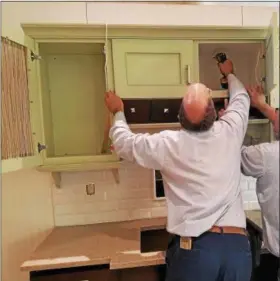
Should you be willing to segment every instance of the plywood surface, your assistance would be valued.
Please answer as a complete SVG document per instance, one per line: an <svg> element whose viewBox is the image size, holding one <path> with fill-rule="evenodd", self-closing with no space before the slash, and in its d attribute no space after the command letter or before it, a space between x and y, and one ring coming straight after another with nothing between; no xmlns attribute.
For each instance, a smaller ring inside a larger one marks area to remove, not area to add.
<svg viewBox="0 0 280 281"><path fill-rule="evenodd" d="M32 255L30 259L24 262L21 269L30 271L81 266L88 265L106 264L115 263L114 268L124 268L124 264L127 264L132 257L135 265L141 266L142 262L147 263L146 259L154 261L153 264L157 264L153 256L150 257L146 254L140 254L140 232L141 228L149 228L153 227L157 228L160 226L165 227L166 223L166 218L141 220L119 223L113 223L67 227L57 227L52 232L40 246L36 250Z"/></svg>
<svg viewBox="0 0 280 281"><path fill-rule="evenodd" d="M165 253L161 251L149 253L140 253L140 230L164 228L166 225L166 218L157 218L155 219L149 219L118 223L108 223L92 225L67 227L57 227L52 232L40 246L36 250L32 255L30 259L24 262L21 268L27 271L37 271L47 269L74 267L89 265L110 264L110 269L117 269L164 264L165 260ZM260 211L246 211L246 216L261 227L261 216Z"/></svg>

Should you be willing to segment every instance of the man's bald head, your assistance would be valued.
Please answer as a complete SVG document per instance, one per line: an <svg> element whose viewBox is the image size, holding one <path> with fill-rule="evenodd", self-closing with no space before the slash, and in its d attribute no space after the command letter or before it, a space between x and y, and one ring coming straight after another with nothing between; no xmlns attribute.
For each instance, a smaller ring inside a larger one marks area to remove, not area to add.
<svg viewBox="0 0 280 281"><path fill-rule="evenodd" d="M205 131L211 128L213 124L217 117L213 102L211 98L210 91L206 86L200 83L193 83L188 86L185 96L183 97L182 104L180 110L179 117L181 124L185 129L193 131Z"/></svg>

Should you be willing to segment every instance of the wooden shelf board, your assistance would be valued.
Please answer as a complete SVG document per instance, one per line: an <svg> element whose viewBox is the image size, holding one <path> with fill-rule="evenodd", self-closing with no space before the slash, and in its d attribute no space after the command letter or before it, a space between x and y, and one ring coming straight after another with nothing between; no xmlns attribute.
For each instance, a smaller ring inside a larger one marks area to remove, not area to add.
<svg viewBox="0 0 280 281"><path fill-rule="evenodd" d="M178 122L176 123L154 123L136 124L129 124L130 129L163 129L180 129L181 127L180 123Z"/></svg>
<svg viewBox="0 0 280 281"><path fill-rule="evenodd" d="M267 119L249 119L249 124L268 124L269 122L269 120Z"/></svg>
<svg viewBox="0 0 280 281"><path fill-rule="evenodd" d="M181 127L180 123L178 122L176 123L157 123L133 124L129 124L130 129L148 129L146 130L153 129L161 129L165 130L172 129L180 129ZM249 119L249 124L265 124L269 123L269 120L267 119Z"/></svg>
<svg viewBox="0 0 280 281"><path fill-rule="evenodd" d="M111 162L101 162L83 163L65 164L55 165L57 164L49 165L42 165L37 167L37 170L43 172L76 172L87 171L102 170L117 169L120 167L121 161L113 161Z"/></svg>
<svg viewBox="0 0 280 281"><path fill-rule="evenodd" d="M228 90L212 90L211 92L211 96L213 99L216 98L227 98L229 97Z"/></svg>
<svg viewBox="0 0 280 281"><path fill-rule="evenodd" d="M43 172L51 172L52 174L53 181L56 187L59 188L61 187L61 173L64 172L78 172L91 171L110 170L112 171L114 178L117 184L121 183L120 182L119 174L119 170L121 163L121 161L113 161L111 162L100 162L84 163L68 164L64 164L42 165L37 167L37 170Z"/></svg>

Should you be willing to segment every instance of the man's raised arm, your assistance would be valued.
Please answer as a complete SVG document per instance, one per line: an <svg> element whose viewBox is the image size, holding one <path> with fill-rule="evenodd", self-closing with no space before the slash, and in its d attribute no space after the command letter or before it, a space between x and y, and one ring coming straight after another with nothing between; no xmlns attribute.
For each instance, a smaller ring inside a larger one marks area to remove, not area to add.
<svg viewBox="0 0 280 281"><path fill-rule="evenodd" d="M110 131L110 137L113 143L114 150L119 157L131 162L135 162L141 166L146 168L158 170L162 169L164 165L164 137L163 133L155 134L152 135L148 134L136 134L132 133L127 123L123 110L123 104L121 99L113 92L106 93L105 101L108 108L110 112L114 114L114 123Z"/></svg>
<svg viewBox="0 0 280 281"><path fill-rule="evenodd" d="M229 88L229 103L223 115L220 119L228 123L239 138L241 145L247 130L248 121L249 115L250 101L248 93L243 85L236 77L233 73L233 66L232 61L228 60L223 63L224 64L220 63L219 65L221 73L227 77Z"/></svg>

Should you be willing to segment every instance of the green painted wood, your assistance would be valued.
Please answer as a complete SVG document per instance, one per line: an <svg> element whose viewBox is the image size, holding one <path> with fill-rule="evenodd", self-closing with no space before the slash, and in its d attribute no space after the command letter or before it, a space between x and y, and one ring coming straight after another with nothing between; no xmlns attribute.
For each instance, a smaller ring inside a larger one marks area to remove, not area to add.
<svg viewBox="0 0 280 281"><path fill-rule="evenodd" d="M266 40L266 89L267 93L271 94L270 101L272 106L279 107L279 28L278 24L277 13L273 13Z"/></svg>
<svg viewBox="0 0 280 281"><path fill-rule="evenodd" d="M117 94L124 98L163 98L182 97L184 93L186 84L191 82L193 78L193 42L190 40L136 40L117 39L112 41L113 53L113 59L115 82L115 87Z"/></svg>
<svg viewBox="0 0 280 281"><path fill-rule="evenodd" d="M36 167L42 164L42 157L37 150L37 146L38 142L42 143L43 138L42 133L43 132L41 110L41 103L39 91L38 76L38 60L31 60L31 53L37 54L37 50L36 45L34 40L28 36L25 36L25 45L27 48L27 60L28 82L29 92L30 108L31 124L33 136L34 150L34 156L23 157L12 159L2 160L2 166L1 173L5 173L23 169Z"/></svg>
<svg viewBox="0 0 280 281"><path fill-rule="evenodd" d="M93 44L79 44L75 43L61 44L42 44L41 46L43 61L42 59L41 72L44 116L45 136L47 147L45 164L48 158L61 158L71 156L79 158L88 156L101 155L105 125L105 107L104 103L105 83L104 65L105 61L102 44L97 45Z"/></svg>

